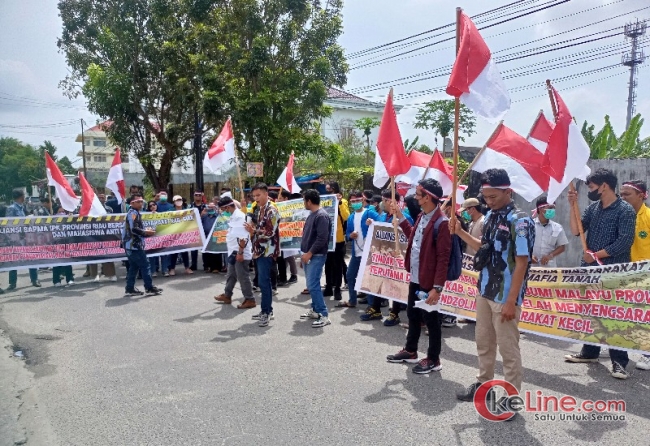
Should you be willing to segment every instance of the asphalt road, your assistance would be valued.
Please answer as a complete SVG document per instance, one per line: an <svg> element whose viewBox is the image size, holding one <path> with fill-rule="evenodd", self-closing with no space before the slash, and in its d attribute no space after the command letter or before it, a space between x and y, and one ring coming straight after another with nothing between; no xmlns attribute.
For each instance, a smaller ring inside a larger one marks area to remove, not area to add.
<svg viewBox="0 0 650 446"><path fill-rule="evenodd" d="M399 327L385 328L380 322L364 323L357 318L363 309L335 309L330 301L332 325L317 330L298 317L309 305L309 296L300 296L304 279L274 297L275 319L267 328L260 328L250 319L254 311L216 304L211 297L222 292L224 276L201 273L154 280L165 291L160 297L123 298L124 282L96 284L81 278L82 270L76 269L77 285L71 288L54 288L50 286L51 271L40 271L43 289L31 288L26 273L19 274L19 290L0 296L0 327L5 335L5 348L0 357L0 444L57 445L339 445L416 444L513 445L648 444L650 372L637 371L624 383L608 376L609 359L603 356L599 364L575 365L562 362L563 354L579 350L577 345L529 335L523 335L524 389L559 396L570 394L581 400L622 399L627 403L626 421L539 421L530 412L510 423L493 423L480 418L472 404L458 402L453 394L475 380L476 364L473 324L443 330L442 371L424 375L412 374L411 366L386 363L385 356L402 348L406 331ZM14 349L25 351L25 360L11 357ZM426 336L421 342L420 352L425 351Z"/></svg>

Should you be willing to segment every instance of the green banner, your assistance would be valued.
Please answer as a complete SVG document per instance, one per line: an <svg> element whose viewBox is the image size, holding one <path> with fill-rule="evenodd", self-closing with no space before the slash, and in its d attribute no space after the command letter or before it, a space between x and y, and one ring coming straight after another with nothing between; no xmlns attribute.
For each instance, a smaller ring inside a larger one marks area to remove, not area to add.
<svg viewBox="0 0 650 446"><path fill-rule="evenodd" d="M547 337L633 351L650 352L650 260L631 263L589 267L563 268L531 268L519 323L520 330ZM357 281L357 290L406 303L410 274L404 270L404 256L408 241L399 228L400 252L395 251L394 233L391 225L376 222L369 231ZM475 320L475 299L480 298L477 288L478 272L472 269L472 257L465 255L462 274L458 280L446 282L440 301L442 313Z"/></svg>
<svg viewBox="0 0 650 446"><path fill-rule="evenodd" d="M4 218L0 219L0 271L42 267L49 267L79 263L100 263L126 259L125 251L121 246L122 231L125 223L125 214L110 214L102 217L59 216ZM203 246L204 234L197 209L157 213L142 213L143 226L156 229L156 235L146 238L146 255L160 255L199 249Z"/></svg>

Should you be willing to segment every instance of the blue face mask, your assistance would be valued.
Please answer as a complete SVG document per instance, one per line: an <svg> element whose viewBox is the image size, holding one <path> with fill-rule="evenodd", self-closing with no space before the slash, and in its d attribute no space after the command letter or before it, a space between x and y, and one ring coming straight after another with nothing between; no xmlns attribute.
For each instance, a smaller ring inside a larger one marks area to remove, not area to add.
<svg viewBox="0 0 650 446"><path fill-rule="evenodd" d="M361 209L362 209L363 203L361 202L354 202L356 203L351 203L351 205L350 205L353 211L357 211Z"/></svg>
<svg viewBox="0 0 650 446"><path fill-rule="evenodd" d="M167 197L166 195L162 195L159 200L164 203L167 202Z"/></svg>
<svg viewBox="0 0 650 446"><path fill-rule="evenodd" d="M213 215L217 212L215 210L211 209L209 209L207 213L209 214L207 215Z"/></svg>
<svg viewBox="0 0 650 446"><path fill-rule="evenodd" d="M549 220L554 218L556 215L556 210L554 209L546 209L544 212L544 214L545 218L549 219Z"/></svg>
<svg viewBox="0 0 650 446"><path fill-rule="evenodd" d="M230 218L232 215L232 213L228 211L222 211L222 216L226 218Z"/></svg>
<svg viewBox="0 0 650 446"><path fill-rule="evenodd" d="M467 210L461 212L463 213L461 214L464 219L469 221L470 219L471 221L471 217Z"/></svg>

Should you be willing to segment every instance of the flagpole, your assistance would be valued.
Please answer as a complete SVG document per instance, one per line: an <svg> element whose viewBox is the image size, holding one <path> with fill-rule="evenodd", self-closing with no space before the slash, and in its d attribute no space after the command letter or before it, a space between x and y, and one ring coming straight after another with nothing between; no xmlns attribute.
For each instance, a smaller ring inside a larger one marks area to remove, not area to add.
<svg viewBox="0 0 650 446"><path fill-rule="evenodd" d="M236 167L238 177L238 181L240 190L240 201L243 203L245 200L245 196L243 186L242 178L237 153L237 149L235 145L234 155L236 156L234 156ZM230 120L232 126L232 122L230 114L227 119ZM234 130L233 132L233 138L234 136Z"/></svg>
<svg viewBox="0 0 650 446"><path fill-rule="evenodd" d="M455 110L454 133L453 160L453 164L454 168L453 173L453 187L451 197L451 202L452 208L450 225L455 228L456 222L456 192L459 183L458 172L459 133L460 105L460 97L455 97ZM461 37L460 27L462 8L458 7L456 9L456 55L458 54L460 46L460 35Z"/></svg>
<svg viewBox="0 0 650 446"><path fill-rule="evenodd" d="M578 227L582 245L584 252L589 251L583 226L580 212L578 204L576 200L571 207L577 222ZM554 117L554 121L557 122L558 114L557 105L554 97L550 79L547 79L546 82L547 89L553 112ZM569 190L572 192L576 192L576 188L572 180L569 184Z"/></svg>

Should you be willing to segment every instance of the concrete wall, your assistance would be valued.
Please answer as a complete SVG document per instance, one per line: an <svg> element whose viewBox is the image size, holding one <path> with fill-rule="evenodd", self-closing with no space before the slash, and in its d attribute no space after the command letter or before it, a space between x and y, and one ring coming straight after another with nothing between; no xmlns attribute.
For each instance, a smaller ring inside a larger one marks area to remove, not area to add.
<svg viewBox="0 0 650 446"><path fill-rule="evenodd" d="M362 110L350 108L351 109L336 108L335 107L331 116L322 120L322 135L331 141L337 141L339 137L337 130L343 125L353 127L356 120L367 117L373 117L381 120L382 114L382 110L376 111ZM371 133L370 137L371 147L373 147L377 140L378 132L378 128L374 128ZM355 134L361 138L365 144L366 140L362 130L354 129Z"/></svg>
<svg viewBox="0 0 650 446"><path fill-rule="evenodd" d="M634 179L640 179L647 182L650 177L650 158L638 159L602 160L590 160L588 164L590 168L594 171L599 168L606 168L612 170L617 175L619 186L623 182ZM582 245L579 237L575 237L570 233L569 212L569 208L566 191L556 200L556 217L555 221L563 225L570 243L566 251L560 256L557 259L558 266L565 267L579 265L583 255ZM576 186L579 196L579 205L581 212L591 203L587 198L587 188L585 183L581 181L577 181ZM527 202L517 195L514 200L520 208L529 213L535 208L534 203Z"/></svg>

